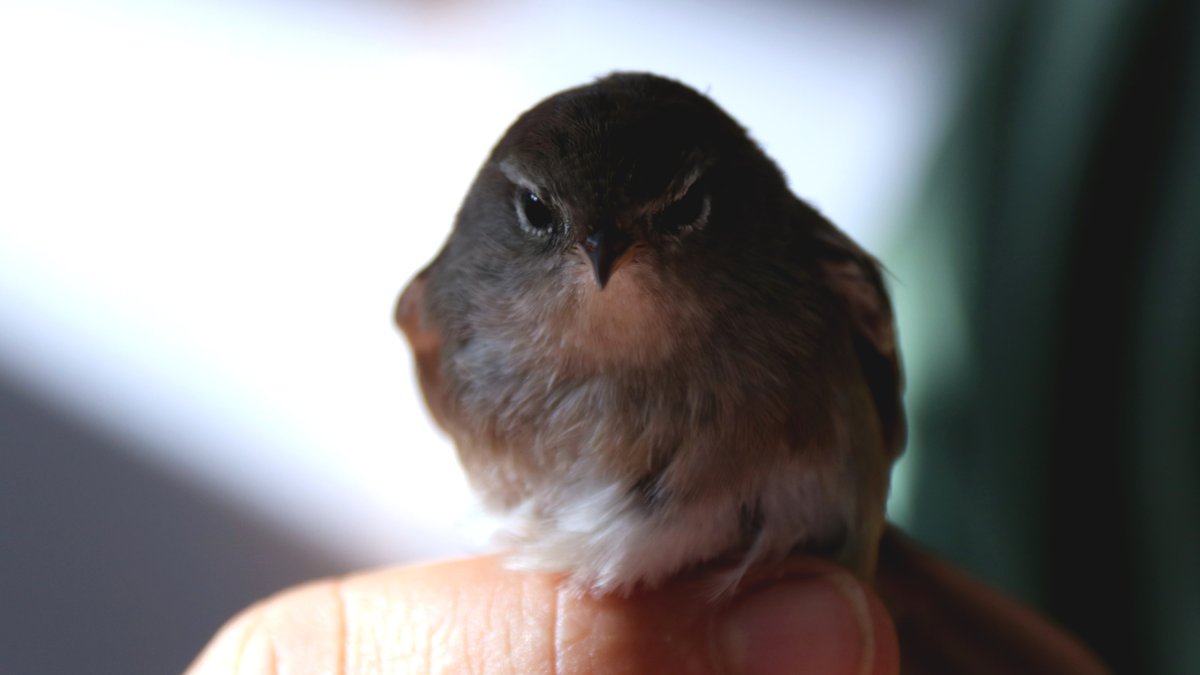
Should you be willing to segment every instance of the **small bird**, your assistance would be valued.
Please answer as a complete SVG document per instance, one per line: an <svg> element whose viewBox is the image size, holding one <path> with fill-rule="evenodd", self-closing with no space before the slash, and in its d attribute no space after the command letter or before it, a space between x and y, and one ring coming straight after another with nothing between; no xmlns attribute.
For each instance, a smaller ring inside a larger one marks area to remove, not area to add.
<svg viewBox="0 0 1200 675"><path fill-rule="evenodd" d="M396 320L413 348L420 386L433 416L454 441L470 483L486 507L505 516L515 565L565 573L576 587L600 595L629 593L705 564L719 570L721 590L733 589L745 571L800 551L835 558L868 581L874 576L891 466L905 444L902 383L891 307L877 261L789 189L783 175L740 125L706 96L676 81L649 74L619 73L551 96L520 116L496 145L468 191L448 240L436 258L410 282L397 303Z"/></svg>

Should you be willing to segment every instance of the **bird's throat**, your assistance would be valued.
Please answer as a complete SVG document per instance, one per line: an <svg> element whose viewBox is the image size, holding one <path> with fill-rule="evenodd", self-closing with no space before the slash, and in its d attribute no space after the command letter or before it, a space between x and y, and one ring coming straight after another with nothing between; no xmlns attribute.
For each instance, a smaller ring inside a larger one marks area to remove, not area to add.
<svg viewBox="0 0 1200 675"><path fill-rule="evenodd" d="M603 289L597 287L590 269L582 266L572 275L567 292L567 300L549 320L548 332L557 337L566 358L586 369L620 366L651 366L668 358L679 345L682 332L688 329L685 309L672 302L660 280L644 265L634 262L623 266L608 281Z"/></svg>

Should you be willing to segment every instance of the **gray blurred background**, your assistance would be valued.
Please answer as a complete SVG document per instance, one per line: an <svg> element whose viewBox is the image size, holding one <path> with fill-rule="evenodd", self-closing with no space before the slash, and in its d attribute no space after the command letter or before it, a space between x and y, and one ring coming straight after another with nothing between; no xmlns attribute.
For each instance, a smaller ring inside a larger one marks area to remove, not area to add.
<svg viewBox="0 0 1200 675"><path fill-rule="evenodd" d="M706 91L746 126L786 171L793 187L881 258L891 273L908 373L912 437L895 479L891 517L944 556L1065 624L1122 673L1200 673L1200 271L1200 4L1192 2L898 2L588 3L506 2L16 0L0 10L0 674L180 672L224 620L253 600L307 578L480 550L483 530L447 442L434 429L418 399L405 346L389 322L398 289L437 251L474 172L510 120L542 97L617 69L654 70Z"/></svg>

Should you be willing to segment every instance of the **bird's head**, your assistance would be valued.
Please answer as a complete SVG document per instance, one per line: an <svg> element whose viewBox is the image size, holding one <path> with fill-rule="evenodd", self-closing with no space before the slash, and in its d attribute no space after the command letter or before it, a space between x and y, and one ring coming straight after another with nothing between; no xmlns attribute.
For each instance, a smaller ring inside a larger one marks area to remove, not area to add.
<svg viewBox="0 0 1200 675"><path fill-rule="evenodd" d="M459 227L494 243L493 253L517 267L556 268L570 275L585 267L595 289L602 292L623 268L639 262L662 270L697 263L697 258L716 251L725 259L754 228L752 204L762 204L762 194L783 187L779 172L733 119L700 93L674 81L651 75L618 73L589 85L556 94L527 111L510 127L483 168L460 218Z"/></svg>

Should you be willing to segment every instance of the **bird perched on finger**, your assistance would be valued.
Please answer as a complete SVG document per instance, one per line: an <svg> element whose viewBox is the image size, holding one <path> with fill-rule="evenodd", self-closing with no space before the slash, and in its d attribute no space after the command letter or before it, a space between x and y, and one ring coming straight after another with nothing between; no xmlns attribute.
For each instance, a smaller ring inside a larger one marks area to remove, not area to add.
<svg viewBox="0 0 1200 675"><path fill-rule="evenodd" d="M868 580L874 574L891 466L903 447L905 432L901 378L891 307L876 261L788 188L783 174L736 121L705 96L678 82L649 74L617 74L551 96L520 116L496 145L466 195L452 233L437 257L411 281L398 302L395 318L412 345L422 392L435 419L453 439L470 482L487 507L506 516L515 563L535 569L563 571L576 586L602 595L655 586L676 573L707 563L723 569L723 587L732 587L746 570L802 550L835 558Z"/></svg>

